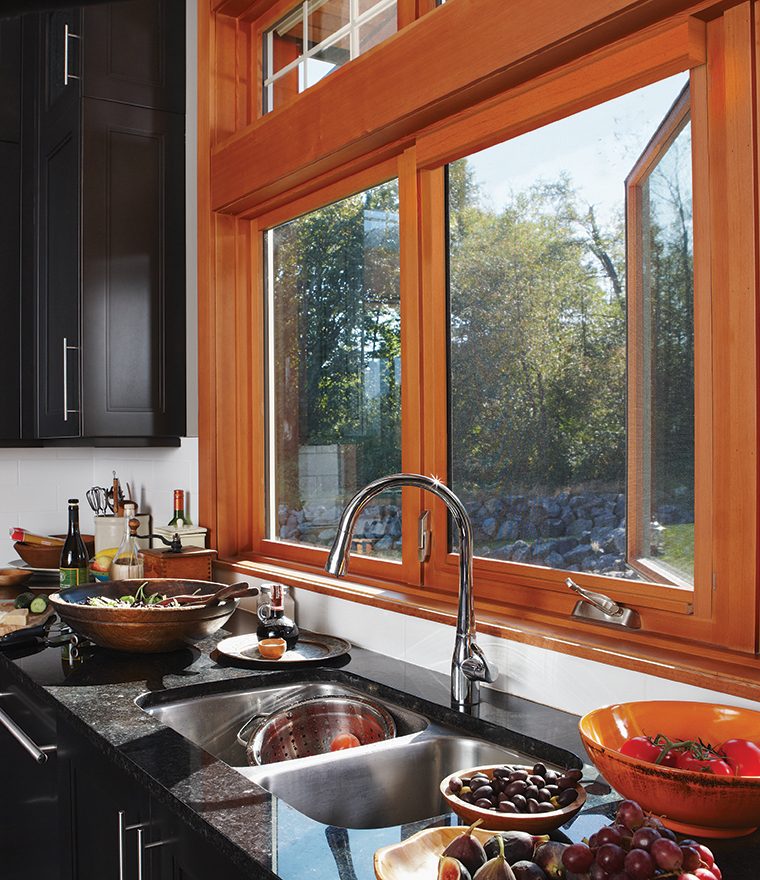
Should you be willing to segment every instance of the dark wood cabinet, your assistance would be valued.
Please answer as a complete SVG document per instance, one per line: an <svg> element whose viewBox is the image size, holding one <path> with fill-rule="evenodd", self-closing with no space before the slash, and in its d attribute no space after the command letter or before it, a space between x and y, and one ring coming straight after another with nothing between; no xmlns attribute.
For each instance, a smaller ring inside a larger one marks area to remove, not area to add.
<svg viewBox="0 0 760 880"><path fill-rule="evenodd" d="M57 792L58 764L56 750L45 749L47 760L41 765L8 729L7 724L16 725L38 748L55 746L57 738L55 712L25 690L20 688L0 670L0 708L4 716L0 725L0 759L2 767L2 796L0 800L0 874L4 880L27 880L31 876L57 879L60 847L60 833Z"/></svg>
<svg viewBox="0 0 760 880"><path fill-rule="evenodd" d="M127 0L88 7L85 14L82 38L84 96L177 113L185 113L185 5L184 0Z"/></svg>
<svg viewBox="0 0 760 880"><path fill-rule="evenodd" d="M89 438L93 440L178 437L185 433L185 370L184 115L184 4L175 0L121 2L47 13L42 18L38 171L37 437L49 440Z"/></svg>
<svg viewBox="0 0 760 880"><path fill-rule="evenodd" d="M0 442L172 443L185 433L185 262L184 153L185 12L184 0L130 0L49 11L0 22L0 305L4 319L0 324Z"/></svg>
<svg viewBox="0 0 760 880"><path fill-rule="evenodd" d="M82 356L83 432L85 436L171 435L184 427L185 400L184 387L185 323L184 225L182 208L184 197L184 117L178 114L87 98L83 102L83 149L86 185L83 190L82 235Z"/></svg>

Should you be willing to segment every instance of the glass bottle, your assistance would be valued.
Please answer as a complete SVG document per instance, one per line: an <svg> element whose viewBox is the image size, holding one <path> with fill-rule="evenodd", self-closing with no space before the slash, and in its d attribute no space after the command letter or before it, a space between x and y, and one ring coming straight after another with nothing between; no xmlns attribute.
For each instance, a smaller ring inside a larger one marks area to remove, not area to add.
<svg viewBox="0 0 760 880"><path fill-rule="evenodd" d="M89 581L89 556L79 530L79 499L68 499L68 514L69 520L67 537L62 548L59 565L60 586L62 589L76 586Z"/></svg>
<svg viewBox="0 0 760 880"><path fill-rule="evenodd" d="M186 514L185 509L184 490L175 488L173 500L173 516L168 525L170 528L179 529L190 526L192 526L192 522Z"/></svg>
<svg viewBox="0 0 760 880"><path fill-rule="evenodd" d="M125 514L124 519L125 523L124 536L111 566L110 580L120 580L144 577L144 561L141 555L136 534L139 527L139 522L136 518L136 504L127 501L124 506Z"/></svg>
<svg viewBox="0 0 760 880"><path fill-rule="evenodd" d="M284 609L282 584L271 584L271 604L263 605L256 610L260 621L257 630L257 636L259 640L267 638L284 638L288 651L295 646L299 637L299 630L294 620L284 614Z"/></svg>

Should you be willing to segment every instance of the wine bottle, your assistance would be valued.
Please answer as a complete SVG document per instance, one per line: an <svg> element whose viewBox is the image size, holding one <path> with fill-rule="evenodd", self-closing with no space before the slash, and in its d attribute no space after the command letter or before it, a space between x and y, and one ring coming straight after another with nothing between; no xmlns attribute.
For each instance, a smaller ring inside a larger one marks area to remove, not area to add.
<svg viewBox="0 0 760 880"><path fill-rule="evenodd" d="M64 543L59 563L60 585L62 589L76 586L89 581L89 557L79 529L79 499L68 499L68 512L69 520L67 537Z"/></svg>
<svg viewBox="0 0 760 880"><path fill-rule="evenodd" d="M269 638L283 638L287 646L287 650L291 650L297 642L299 637L299 629L295 622L284 614L284 603L282 587L280 584L271 584L272 594L271 604L260 606L257 612L260 622L257 628L257 636L259 640Z"/></svg>
<svg viewBox="0 0 760 880"><path fill-rule="evenodd" d="M185 513L184 490L175 488L173 502L173 516L168 525L170 528L179 529L193 525L191 521Z"/></svg>

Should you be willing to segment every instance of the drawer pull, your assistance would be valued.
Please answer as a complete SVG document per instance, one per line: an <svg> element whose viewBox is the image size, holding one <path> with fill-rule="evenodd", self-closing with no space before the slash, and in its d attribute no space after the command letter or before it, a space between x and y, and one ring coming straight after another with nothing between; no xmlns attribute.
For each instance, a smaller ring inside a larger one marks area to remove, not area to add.
<svg viewBox="0 0 760 880"><path fill-rule="evenodd" d="M39 747L7 714L3 709L0 709L0 725L6 729L28 753L38 765L42 765L47 761L49 752L55 752L56 746L47 746ZM9 696L12 694L2 693L0 697Z"/></svg>

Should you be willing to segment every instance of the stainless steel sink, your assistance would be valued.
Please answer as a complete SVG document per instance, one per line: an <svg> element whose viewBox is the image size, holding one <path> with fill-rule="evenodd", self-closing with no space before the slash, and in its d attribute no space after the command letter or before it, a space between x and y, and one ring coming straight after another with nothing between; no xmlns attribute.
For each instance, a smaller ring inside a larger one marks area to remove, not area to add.
<svg viewBox="0 0 760 880"><path fill-rule="evenodd" d="M233 767L237 771L317 822L349 828L375 828L411 823L448 812L438 788L442 778L460 768L500 763L534 764L533 757L477 737L404 708L388 698L378 698L342 683L305 682L175 699L164 693L143 695L136 702L144 711ZM397 725L397 738L343 751L255 767L248 766L244 747L238 743L237 734L253 715L268 714L294 701L326 695L365 696L389 710Z"/></svg>

